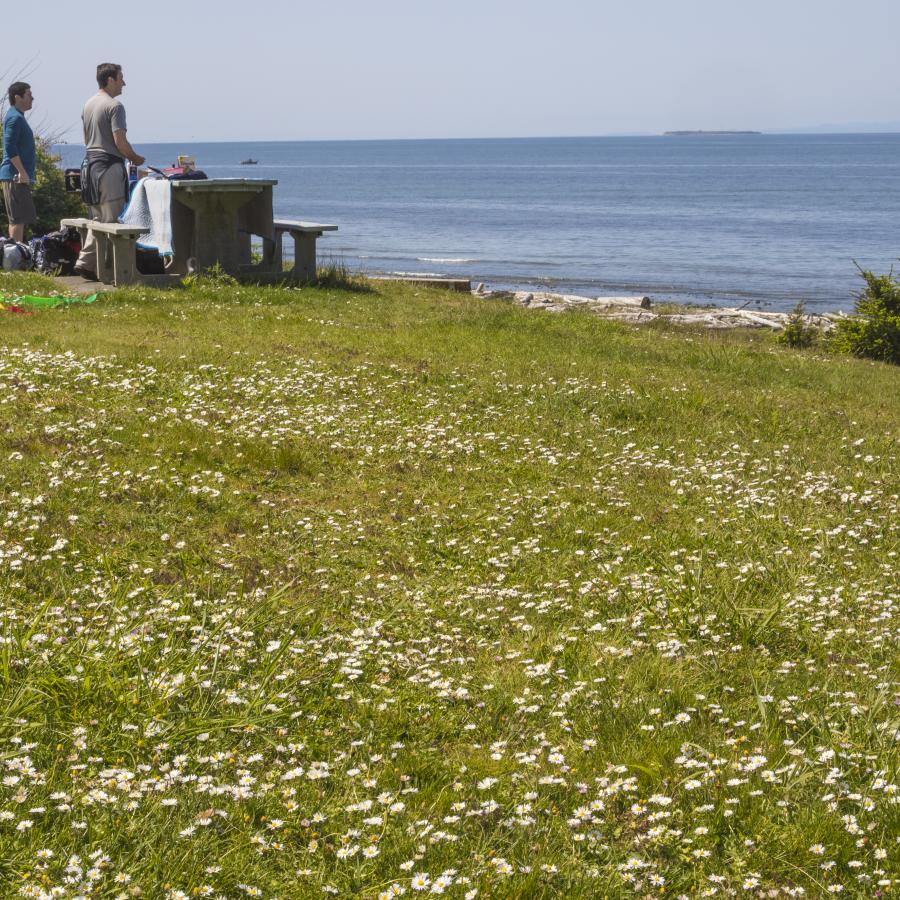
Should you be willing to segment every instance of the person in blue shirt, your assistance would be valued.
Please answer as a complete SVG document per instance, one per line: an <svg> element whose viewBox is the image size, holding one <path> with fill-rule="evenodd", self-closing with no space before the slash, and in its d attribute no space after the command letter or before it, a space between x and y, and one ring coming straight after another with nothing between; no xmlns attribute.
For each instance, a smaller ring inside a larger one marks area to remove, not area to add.
<svg viewBox="0 0 900 900"><path fill-rule="evenodd" d="M33 105L33 95L29 83L15 82L8 88L9 108L4 118L2 131L3 153L0 163L0 185L9 223L9 236L17 241L23 241L26 226L36 222L37 216L32 194L32 187L36 174L36 150L34 134L24 115Z"/></svg>

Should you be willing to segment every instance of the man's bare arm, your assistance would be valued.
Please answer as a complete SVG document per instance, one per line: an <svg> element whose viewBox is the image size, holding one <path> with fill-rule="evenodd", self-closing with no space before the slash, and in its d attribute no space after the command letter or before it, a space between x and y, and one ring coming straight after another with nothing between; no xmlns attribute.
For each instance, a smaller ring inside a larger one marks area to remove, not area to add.
<svg viewBox="0 0 900 900"><path fill-rule="evenodd" d="M18 183L23 184L30 184L30 178L20 156L16 155L16 156L11 157L10 161L12 165L16 170L18 174Z"/></svg>
<svg viewBox="0 0 900 900"><path fill-rule="evenodd" d="M113 137L117 148L123 156L135 165L141 165L145 162L145 158L137 153L127 139L126 131L122 130L117 130L113 132Z"/></svg>

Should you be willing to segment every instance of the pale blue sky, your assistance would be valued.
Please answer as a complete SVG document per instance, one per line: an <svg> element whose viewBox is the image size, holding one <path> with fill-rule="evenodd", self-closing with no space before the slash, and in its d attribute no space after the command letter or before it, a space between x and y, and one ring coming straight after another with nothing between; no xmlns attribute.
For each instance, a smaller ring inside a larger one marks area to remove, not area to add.
<svg viewBox="0 0 900 900"><path fill-rule="evenodd" d="M95 88L93 72L99 61L122 62L128 83L124 93L131 141L333 139L583 135L655 132L681 128L778 130L832 123L900 122L900 66L897 62L900 21L899 0L632 0L623 3L606 0L463 0L439 4L413 0L261 0L186 0L146 6L122 4L85 28L90 17L60 0L51 0L7 48L2 68L37 58L29 78L37 98L33 121L50 123L70 140L80 141L79 114L84 101Z"/></svg>

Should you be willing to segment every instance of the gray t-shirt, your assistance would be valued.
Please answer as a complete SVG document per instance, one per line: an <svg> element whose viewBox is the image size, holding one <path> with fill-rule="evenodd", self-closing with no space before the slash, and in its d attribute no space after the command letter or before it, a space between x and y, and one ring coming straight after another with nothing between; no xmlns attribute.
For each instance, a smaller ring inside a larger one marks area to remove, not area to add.
<svg viewBox="0 0 900 900"><path fill-rule="evenodd" d="M109 96L105 91L101 90L89 99L85 105L82 116L86 152L99 151L124 159L123 155L116 146L112 133L117 130L127 131L125 109L119 100Z"/></svg>

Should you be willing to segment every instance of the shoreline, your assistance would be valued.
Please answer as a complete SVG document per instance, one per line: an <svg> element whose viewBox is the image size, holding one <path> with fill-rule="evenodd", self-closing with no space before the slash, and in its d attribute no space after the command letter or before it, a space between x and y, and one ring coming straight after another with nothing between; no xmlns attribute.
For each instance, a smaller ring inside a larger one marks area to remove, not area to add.
<svg viewBox="0 0 900 900"><path fill-rule="evenodd" d="M742 309L765 313L789 314L799 302L803 302L808 313L818 315L848 315L853 313L855 302L851 294L843 300L835 298L817 298L797 293L774 294L734 289L717 290L713 289L655 285L650 283L595 280L572 278L513 277L454 269L441 271L378 268L369 269L364 266L351 263L350 267L365 277L402 279L407 278L461 279L468 278L473 285L484 284L487 290L497 293L527 293L565 297L577 297L587 300L602 300L608 297L635 296L649 296L654 303L679 306L690 309ZM347 262L339 253L330 258Z"/></svg>
<svg viewBox="0 0 900 900"><path fill-rule="evenodd" d="M648 324L652 323L694 326L709 329L749 328L782 331L793 313L785 312L751 310L743 307L697 306L664 302L658 304L649 296L622 296L592 297L544 292L491 290L481 283L472 290L472 295L483 299L507 301L527 309L555 313L580 311L631 324ZM804 322L824 332L831 331L842 314L821 314L804 312Z"/></svg>

